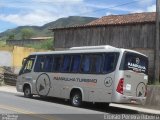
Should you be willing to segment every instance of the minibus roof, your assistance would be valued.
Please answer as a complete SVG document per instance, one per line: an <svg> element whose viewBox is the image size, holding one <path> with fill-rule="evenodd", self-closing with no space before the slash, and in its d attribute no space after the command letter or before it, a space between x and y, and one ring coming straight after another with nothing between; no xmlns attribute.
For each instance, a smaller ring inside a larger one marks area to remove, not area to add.
<svg viewBox="0 0 160 120"><path fill-rule="evenodd" d="M132 50L128 49L118 48L108 45L103 46L105 45L101 46L87 46L77 47L73 47L69 49L61 51L55 51L39 52L35 52L30 55L35 55L50 54L67 54L82 53L96 53L111 52L122 52L126 51L139 54L144 56L147 57L147 56L139 52Z"/></svg>

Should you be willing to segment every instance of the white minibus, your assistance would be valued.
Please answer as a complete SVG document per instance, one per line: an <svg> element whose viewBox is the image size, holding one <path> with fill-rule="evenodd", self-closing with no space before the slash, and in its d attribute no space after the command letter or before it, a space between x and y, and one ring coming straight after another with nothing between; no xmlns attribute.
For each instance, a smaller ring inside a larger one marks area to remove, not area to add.
<svg viewBox="0 0 160 120"><path fill-rule="evenodd" d="M24 97L32 97L33 95L46 96L61 98L70 100L73 106L80 106L83 101L97 103L127 103L144 104L146 100L146 88L148 81L148 57L141 53L132 50L113 47L108 45L104 46L96 46L74 47L64 51L59 51L41 52L33 53L23 60L23 64L18 77L17 84L16 82L17 91L24 92Z"/></svg>

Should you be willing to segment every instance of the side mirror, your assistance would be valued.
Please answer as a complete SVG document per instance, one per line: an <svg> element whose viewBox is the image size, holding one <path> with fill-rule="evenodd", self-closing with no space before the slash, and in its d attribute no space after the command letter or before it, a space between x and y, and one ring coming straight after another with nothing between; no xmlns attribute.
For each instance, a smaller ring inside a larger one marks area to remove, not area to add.
<svg viewBox="0 0 160 120"><path fill-rule="evenodd" d="M26 59L25 57L22 62L22 65L25 63Z"/></svg>

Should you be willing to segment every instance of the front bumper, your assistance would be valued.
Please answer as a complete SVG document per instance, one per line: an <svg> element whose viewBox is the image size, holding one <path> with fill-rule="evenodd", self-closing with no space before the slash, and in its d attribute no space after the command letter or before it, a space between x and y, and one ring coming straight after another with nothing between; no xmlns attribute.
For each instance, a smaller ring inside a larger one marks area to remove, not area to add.
<svg viewBox="0 0 160 120"><path fill-rule="evenodd" d="M23 92L23 85L18 82L16 84L16 88L18 92Z"/></svg>

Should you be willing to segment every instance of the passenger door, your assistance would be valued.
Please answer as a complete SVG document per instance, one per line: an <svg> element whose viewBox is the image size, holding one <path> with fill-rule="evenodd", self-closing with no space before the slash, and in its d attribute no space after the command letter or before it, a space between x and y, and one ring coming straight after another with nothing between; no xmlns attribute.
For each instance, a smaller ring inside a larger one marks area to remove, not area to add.
<svg viewBox="0 0 160 120"><path fill-rule="evenodd" d="M35 93L36 93L41 96L48 96L49 94L51 95L53 90L52 87L52 75L51 71L52 73L53 60L53 56L51 55L38 55L37 58L35 65L34 71L33 73L34 81L33 81Z"/></svg>

